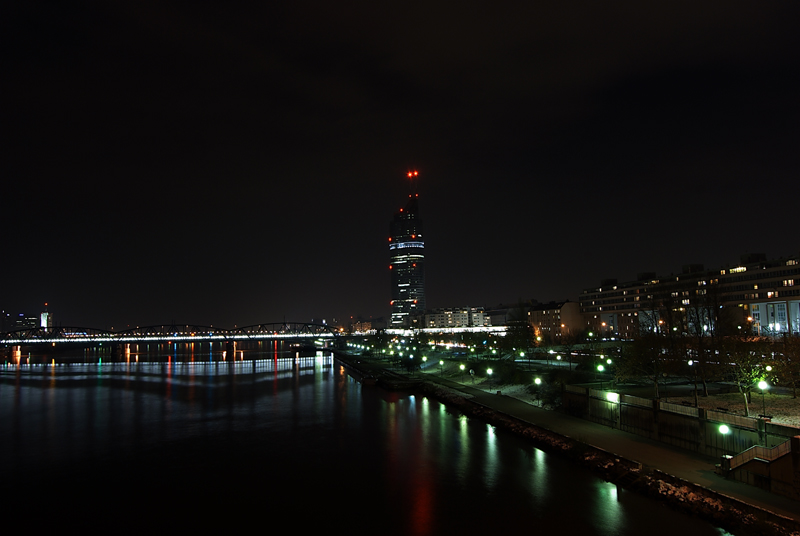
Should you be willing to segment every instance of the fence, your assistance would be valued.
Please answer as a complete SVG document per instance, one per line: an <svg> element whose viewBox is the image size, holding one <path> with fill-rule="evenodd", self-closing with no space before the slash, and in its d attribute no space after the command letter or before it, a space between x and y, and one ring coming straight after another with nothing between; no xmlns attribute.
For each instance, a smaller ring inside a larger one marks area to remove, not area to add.
<svg viewBox="0 0 800 536"><path fill-rule="evenodd" d="M699 408L677 404L662 402L660 402L659 407L660 410L689 416L698 418L700 414Z"/></svg>
<svg viewBox="0 0 800 536"><path fill-rule="evenodd" d="M785 437L791 437L795 436L800 435L800 428L793 426L768 422L765 422L765 429L766 433L771 435Z"/></svg>
<svg viewBox="0 0 800 536"><path fill-rule="evenodd" d="M653 408L653 401L650 399L635 396L631 395L622 395L621 398L622 402L626 404L640 406L649 408Z"/></svg>
<svg viewBox="0 0 800 536"><path fill-rule="evenodd" d="M757 430L758 428L757 419L713 410L707 410L707 419L718 422L732 425L753 430Z"/></svg>
<svg viewBox="0 0 800 536"><path fill-rule="evenodd" d="M762 419L756 419L730 413L628 395L615 394L609 399L609 391L593 389L583 386L565 386L563 394L564 409L570 414L635 434L710 456L717 456L738 454L756 445L767 448L781 444L790 438L800 434L800 428L783 425L774 425ZM724 434L720 429L720 424L728 424L729 430Z"/></svg>

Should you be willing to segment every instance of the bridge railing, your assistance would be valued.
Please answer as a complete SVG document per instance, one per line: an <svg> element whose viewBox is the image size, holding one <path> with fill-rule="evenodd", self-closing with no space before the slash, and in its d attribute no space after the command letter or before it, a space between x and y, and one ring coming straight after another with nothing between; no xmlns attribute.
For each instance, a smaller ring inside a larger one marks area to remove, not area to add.
<svg viewBox="0 0 800 536"><path fill-rule="evenodd" d="M83 343L104 342L124 342L174 340L221 340L312 337L329 338L337 336L338 332L330 326L321 324L290 322L260 324L231 329L192 325L174 325L138 326L134 328L118 331L79 327L71 327L31 328L0 334L0 344L15 345L47 344L61 342L79 342Z"/></svg>

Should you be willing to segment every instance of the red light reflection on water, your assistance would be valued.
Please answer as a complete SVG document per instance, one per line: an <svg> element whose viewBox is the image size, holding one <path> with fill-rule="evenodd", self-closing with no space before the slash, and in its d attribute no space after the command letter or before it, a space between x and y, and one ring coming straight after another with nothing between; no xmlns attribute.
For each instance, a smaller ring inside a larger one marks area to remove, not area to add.
<svg viewBox="0 0 800 536"><path fill-rule="evenodd" d="M432 525L434 504L436 494L432 492L433 483L429 475L426 475L416 481L414 485L413 504L411 515L411 534L416 535L425 535L430 534Z"/></svg>

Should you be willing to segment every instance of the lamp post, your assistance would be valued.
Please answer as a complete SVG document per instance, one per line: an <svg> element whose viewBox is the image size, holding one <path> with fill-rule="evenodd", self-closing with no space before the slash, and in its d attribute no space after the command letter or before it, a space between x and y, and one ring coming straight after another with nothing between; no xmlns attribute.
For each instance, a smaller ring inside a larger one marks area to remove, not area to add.
<svg viewBox="0 0 800 536"><path fill-rule="evenodd" d="M695 407L698 407L698 400L697 377L697 370L695 366L697 362L693 360L689 360L688 365L692 368L694 375L694 393Z"/></svg>
<svg viewBox="0 0 800 536"><path fill-rule="evenodd" d="M463 384L463 374L465 369L465 365L464 364L460 364L461 377L461 381Z"/></svg>
<svg viewBox="0 0 800 536"><path fill-rule="evenodd" d="M443 377L443 360L440 360L439 364L440 366L440 377Z"/></svg>
<svg viewBox="0 0 800 536"><path fill-rule="evenodd" d="M534 382L536 386L536 398L537 406L541 407L541 405L539 401L539 388L542 382L542 381L539 377L535 378Z"/></svg>
<svg viewBox="0 0 800 536"><path fill-rule="evenodd" d="M607 400L612 403L612 428L616 427L616 419L617 421L616 412L616 408L620 401L619 394L614 392L610 392L605 395ZM621 411L620 413L620 419L621 417Z"/></svg>
<svg viewBox="0 0 800 536"><path fill-rule="evenodd" d="M601 364L597 366L597 370L599 372L597 373L602 373L604 370L604 366ZM602 376L601 378L599 375L598 376L600 383L600 390L603 390L602 384L603 384Z"/></svg>
<svg viewBox="0 0 800 536"><path fill-rule="evenodd" d="M758 382L758 386L761 390L762 398L762 416L764 417L766 416L765 403L765 390L769 387L767 382L763 380Z"/></svg>
<svg viewBox="0 0 800 536"><path fill-rule="evenodd" d="M723 451L727 453L727 447L726 443L727 443L726 439L727 435L730 431L729 427L727 425L723 424L719 426L719 431L723 436Z"/></svg>

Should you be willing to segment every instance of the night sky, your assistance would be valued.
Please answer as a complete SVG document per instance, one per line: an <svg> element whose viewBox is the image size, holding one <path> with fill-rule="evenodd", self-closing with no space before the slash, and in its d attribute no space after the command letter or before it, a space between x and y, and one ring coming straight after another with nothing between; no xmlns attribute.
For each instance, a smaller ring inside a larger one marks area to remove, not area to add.
<svg viewBox="0 0 800 536"><path fill-rule="evenodd" d="M736 263L742 253L761 252L772 258L798 254L798 160L800 152L800 2L670 2L657 8L644 2L420 2L26 1L0 7L2 50L2 240L0 308L12 312L39 312L44 301L62 326L120 327L173 322L225 326L273 322L388 316L390 299L387 240L390 220L409 194L405 171L419 169L420 212L425 226L428 307L489 306L526 299L570 300L605 278L633 280L638 272L677 273L684 264L699 263L711 268Z"/></svg>

